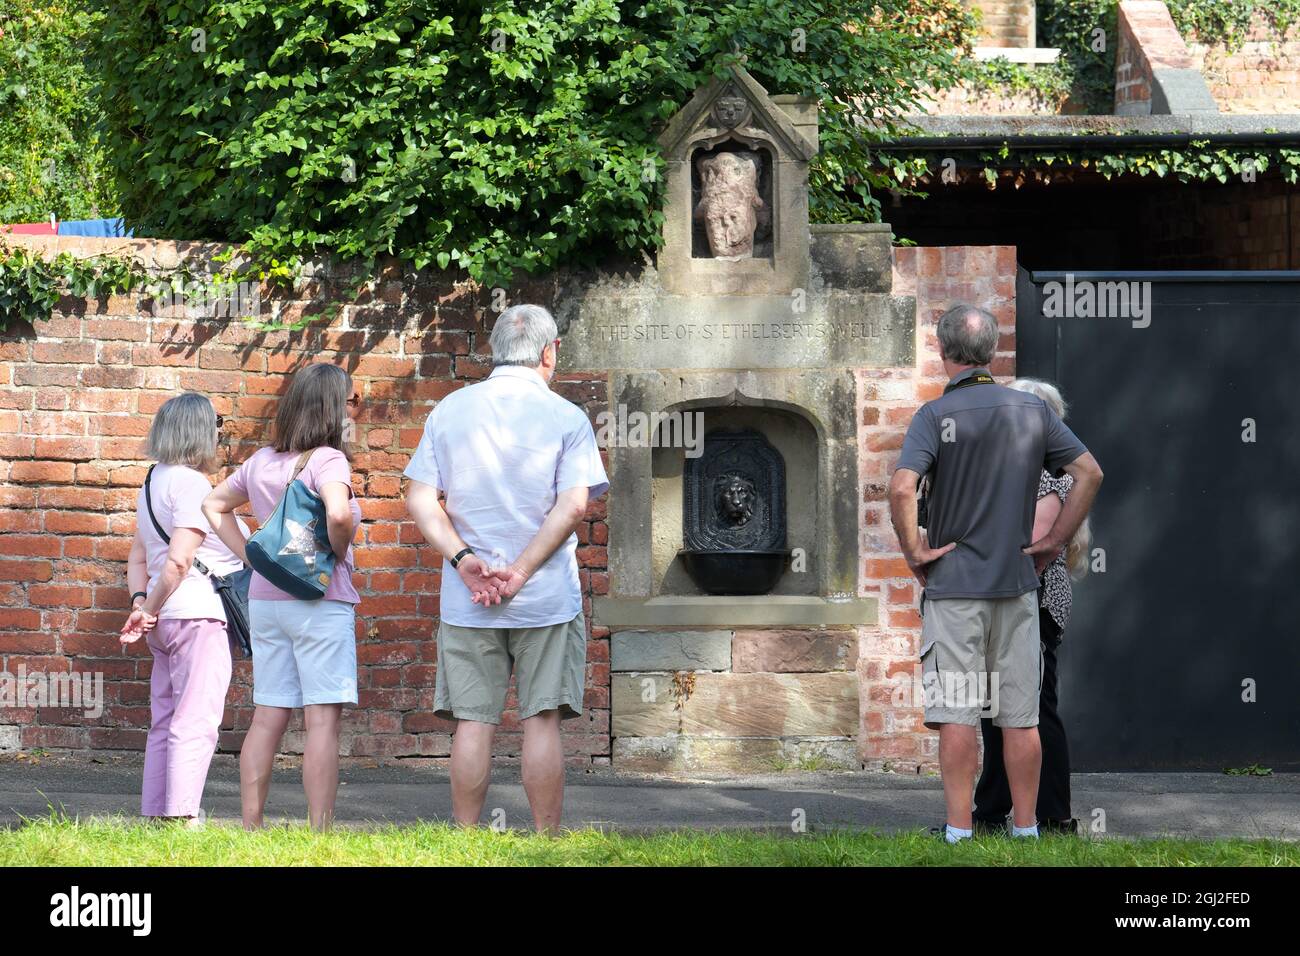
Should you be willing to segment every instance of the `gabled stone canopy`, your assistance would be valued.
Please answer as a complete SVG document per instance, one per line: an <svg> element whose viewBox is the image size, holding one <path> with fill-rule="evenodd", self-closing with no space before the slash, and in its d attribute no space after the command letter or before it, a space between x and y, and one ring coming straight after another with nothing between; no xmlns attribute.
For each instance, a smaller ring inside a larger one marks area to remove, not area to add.
<svg viewBox="0 0 1300 956"><path fill-rule="evenodd" d="M714 78L694 94L692 98L670 121L657 140L667 161L687 159L690 151L701 146L710 147L729 138L743 139L750 137L772 142L783 152L804 162L810 161L818 151L814 129L811 143L795 126L788 115L773 100L762 86L742 66L729 67L725 76ZM709 116L717 99L732 90L744 98L751 112L743 124L730 127L715 125ZM717 135L698 135L709 129L717 129Z"/></svg>
<svg viewBox="0 0 1300 956"><path fill-rule="evenodd" d="M809 285L808 164L817 152L816 99L796 97L773 98L741 65L734 65L705 84L670 121L658 140L664 151L666 170L663 245L656 262L662 287L668 294L694 296L788 297ZM693 191L695 157L728 142L763 155L761 176L767 193L758 201L765 238L763 251L744 249L739 259L701 254L695 247L695 195Z"/></svg>

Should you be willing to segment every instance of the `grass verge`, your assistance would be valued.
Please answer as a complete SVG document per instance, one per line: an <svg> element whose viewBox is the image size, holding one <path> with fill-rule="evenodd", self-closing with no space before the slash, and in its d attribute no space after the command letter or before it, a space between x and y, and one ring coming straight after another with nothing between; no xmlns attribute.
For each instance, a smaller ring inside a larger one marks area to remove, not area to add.
<svg viewBox="0 0 1300 956"><path fill-rule="evenodd" d="M513 831L463 830L439 823L340 829L320 835L300 826L276 826L257 833L245 833L237 825L222 823L195 830L116 818L75 821L53 817L0 832L0 866L789 866L1300 866L1300 845L1279 841L1153 839L1137 840L1046 837L1036 842L987 837L952 847L924 833L884 835L856 830L783 835L729 831L676 831L639 835L582 829L552 839Z"/></svg>

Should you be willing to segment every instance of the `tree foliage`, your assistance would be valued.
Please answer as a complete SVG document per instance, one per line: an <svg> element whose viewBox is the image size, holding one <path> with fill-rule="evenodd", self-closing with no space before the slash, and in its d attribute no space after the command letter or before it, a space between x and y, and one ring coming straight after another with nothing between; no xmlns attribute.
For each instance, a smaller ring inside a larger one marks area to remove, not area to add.
<svg viewBox="0 0 1300 956"><path fill-rule="evenodd" d="M959 0L735 0L721 3L680 0L485 0L471 3L416 0L90 0L103 15L104 35L98 51L111 156L128 221L148 234L241 241L278 256L331 254L367 259L387 252L421 266L460 267L485 283L506 282L515 268L531 272L651 249L659 242L662 163L654 137L699 84L739 55L768 92L816 95L822 103L822 151L812 172L811 214L821 222L878 218L864 119L890 126L915 106L919 90L949 85L956 76L952 59L969 21Z"/></svg>
<svg viewBox="0 0 1300 956"><path fill-rule="evenodd" d="M88 50L99 34L97 20L78 1L0 0L0 223L45 221L53 214L60 219L114 215L117 207L111 178L107 176L98 135L99 112L87 60Z"/></svg>

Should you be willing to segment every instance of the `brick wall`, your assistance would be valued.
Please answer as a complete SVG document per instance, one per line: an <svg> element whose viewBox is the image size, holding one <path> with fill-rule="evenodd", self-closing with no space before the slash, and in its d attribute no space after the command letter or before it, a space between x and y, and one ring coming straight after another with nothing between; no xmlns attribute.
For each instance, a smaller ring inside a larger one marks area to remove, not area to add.
<svg viewBox="0 0 1300 956"><path fill-rule="evenodd" d="M103 672L107 709L97 720L50 707L0 710L0 749L141 750L149 720L150 655L141 646L123 654L115 637L128 605L124 565L134 528L136 495L148 463L141 456L141 442L159 405L181 389L202 390L226 419L223 475L261 445L291 372L312 361L335 361L348 369L362 395L353 473L364 520L357 538L359 706L345 711L343 752L350 759L446 759L451 726L431 716L440 565L406 517L400 476L430 408L447 393L488 374L491 290L458 289L440 275L412 274L391 263L337 317L300 332L258 332L239 320L192 320L177 314L150 315L138 299L63 300L51 321L0 334L0 672ZM866 766L910 771L936 766L936 737L922 728L918 711L892 707L892 678L913 668L919 648L918 590L897 548L888 515L887 485L908 422L917 406L943 390L933 324L954 301L965 300L991 308L1003 329L994 374L1013 375L1015 253L1012 247L896 248L893 291L917 296L917 367L859 371L861 464L862 593L880 599L879 626L859 630L856 666L861 717L857 751ZM591 627L585 717L565 725L569 762L580 765L610 761L610 662L608 630ZM590 617L592 595L608 593L606 502L592 504L579 531L584 607ZM11 241L84 255L128 249L152 266L174 267L182 244L137 240L31 238ZM251 719L251 665L238 661L219 747L235 752ZM347 283L346 269L311 275L294 298L269 298L264 304L288 316L319 312L322 295ZM561 375L554 387L594 417L607 403L607 377L599 373ZM507 301L535 301L554 307L565 276L525 281L508 291ZM763 663L762 630L735 632L744 653L739 670L807 670L806 666ZM514 715L508 713L497 741L500 756L514 758L520 742ZM185 254L204 261L217 247L185 243ZM289 753L301 752L300 723L285 741Z"/></svg>
<svg viewBox="0 0 1300 956"><path fill-rule="evenodd" d="M1136 115L1150 113L1155 70L1195 69L1195 64L1164 3L1157 0L1126 0L1119 5L1118 28L1119 40L1116 55L1115 114Z"/></svg>
<svg viewBox="0 0 1300 956"><path fill-rule="evenodd" d="M908 424L919 405L941 395L946 381L938 355L935 329L939 316L955 303L962 301L987 308L997 317L1001 334L991 372L1005 380L1015 375L1014 353L1016 256L1013 246L905 248L894 249L893 289L896 294L917 296L916 369L863 370L858 373L861 429L861 515L862 553L868 555L863 573L865 594L876 596L880 602L879 626L861 629L858 659L861 716L860 753L865 766L908 772L937 768L937 734L923 728L921 709L896 707L893 681L916 673L920 644L919 587L903 559L889 518L888 486Z"/></svg>
<svg viewBox="0 0 1300 956"><path fill-rule="evenodd" d="M278 399L295 370L313 361L334 361L349 370L363 399L357 418L354 488L365 518L357 538L355 581L362 596L357 625L360 707L344 711L343 754L359 758L444 758L449 753L450 725L431 716L440 564L406 517L400 476L431 407L448 393L489 373L490 290L456 289L441 275L410 274L391 264L335 319L300 332L258 333L239 319L191 321L179 309L151 318L135 297L62 301L50 321L0 336L0 672L100 671L105 674L107 706L101 718L89 720L76 711L37 708L0 710L5 742L25 748L142 750L149 721L150 656L142 641L124 654L115 638L128 604L124 565L134 530L136 497L147 465L140 450L154 411L179 390L207 393L226 420L223 476L265 441ZM588 648L586 714L567 725L566 752L574 764L609 762L608 632L593 627ZM31 238L24 244L82 255L129 249L151 266L175 265L181 244L123 240ZM592 504L579 530L584 606L590 616L590 595L606 592L604 500ZM219 747L236 751L252 716L250 662L237 660ZM314 275L294 298L263 301L288 316L320 311L320 294L343 285L348 276L343 270ZM553 387L594 416L606 402L604 376L567 375ZM521 735L512 711L503 723L497 751L508 758L517 754ZM533 284L508 290L508 301L552 301L555 284ZM202 262L217 249L190 243L184 253ZM285 740L287 752L301 752L300 723Z"/></svg>
<svg viewBox="0 0 1300 956"><path fill-rule="evenodd" d="M1202 72L1219 109L1226 113L1300 113L1300 28L1292 28L1284 36L1269 28L1263 16L1258 14L1242 45L1231 52L1222 44L1207 44L1192 36L1188 37L1188 46L1195 64Z"/></svg>
<svg viewBox="0 0 1300 956"><path fill-rule="evenodd" d="M1296 200L1297 189L1276 178L1261 179L1254 183L1215 184L1199 190L1148 192L1141 199L1141 215L1150 230L1145 243L1147 259L1152 268L1181 269L1292 269L1300 262L1300 201Z"/></svg>
<svg viewBox="0 0 1300 956"><path fill-rule="evenodd" d="M966 0L966 7L977 9L981 15L981 31L977 45L984 46L1024 48L1036 46L1036 5L1034 0Z"/></svg>
<svg viewBox="0 0 1300 956"><path fill-rule="evenodd" d="M929 96L923 107L925 113L933 115L1058 115L1076 112L1078 108L1068 99L1045 96L1035 91L1014 91L1007 89L990 89L976 88L969 84L964 83Z"/></svg>

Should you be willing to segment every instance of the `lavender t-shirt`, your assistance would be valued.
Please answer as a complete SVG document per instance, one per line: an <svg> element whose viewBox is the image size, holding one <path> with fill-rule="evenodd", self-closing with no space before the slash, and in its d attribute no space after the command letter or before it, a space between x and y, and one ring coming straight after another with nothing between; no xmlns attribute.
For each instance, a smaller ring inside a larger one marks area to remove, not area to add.
<svg viewBox="0 0 1300 956"><path fill-rule="evenodd" d="M300 452L277 452L270 446L256 452L227 479L231 489L247 496L260 525L265 523L275 509L291 477ZM314 451L298 477L310 490L319 495L321 486L330 482L341 482L351 491L351 471L349 462L342 452L332 448L319 448ZM358 604L360 600L352 580L354 561L353 549L349 546L345 561L338 564L322 599ZM277 588L255 571L250 584L249 600L298 600L291 595ZM354 522L359 524L362 514L354 497L350 501Z"/></svg>
<svg viewBox="0 0 1300 956"><path fill-rule="evenodd" d="M201 512L201 504L212 489L208 478L196 470L185 466L159 463L154 467L149 483L154 516L170 538L178 527L192 529L205 536L194 556L214 573L224 575L240 570L244 566L212 530ZM208 578L193 565L159 611L159 619L211 619L225 622L226 618L221 601ZM149 515L146 492L142 486L137 501L137 533L145 549L149 578L147 590L153 590L163 571L170 545L160 537ZM240 529L246 537L249 529L240 521Z"/></svg>

